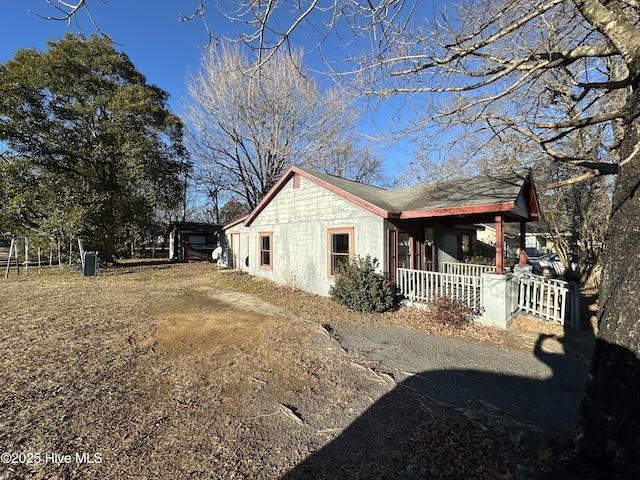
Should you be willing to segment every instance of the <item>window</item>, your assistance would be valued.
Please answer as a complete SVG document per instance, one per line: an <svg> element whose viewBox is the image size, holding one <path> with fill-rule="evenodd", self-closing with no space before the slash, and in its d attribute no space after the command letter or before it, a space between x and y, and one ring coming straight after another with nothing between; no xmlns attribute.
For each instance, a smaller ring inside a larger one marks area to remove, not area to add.
<svg viewBox="0 0 640 480"><path fill-rule="evenodd" d="M470 256L471 250L471 239L470 235L464 234L459 234L459 253L458 258L460 261L464 261L466 257Z"/></svg>
<svg viewBox="0 0 640 480"><path fill-rule="evenodd" d="M260 232L259 235L259 263L260 267L267 268L272 268L272 232Z"/></svg>
<svg viewBox="0 0 640 480"><path fill-rule="evenodd" d="M335 276L339 271L341 265L349 262L353 257L353 247L354 227L348 228L336 228L328 230L328 251L329 255L328 262L328 275L331 277Z"/></svg>

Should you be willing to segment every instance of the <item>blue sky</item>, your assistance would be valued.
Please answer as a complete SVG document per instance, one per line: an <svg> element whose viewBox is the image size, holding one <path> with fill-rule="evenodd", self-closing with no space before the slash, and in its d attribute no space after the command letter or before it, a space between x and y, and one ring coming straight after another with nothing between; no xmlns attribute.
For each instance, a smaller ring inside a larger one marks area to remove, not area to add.
<svg viewBox="0 0 640 480"><path fill-rule="evenodd" d="M117 42L116 48L126 53L137 67L147 78L148 82L156 85L171 94L171 105L175 108L183 91L184 79L189 70L195 71L198 67L199 59L208 40L205 30L197 20L190 22L179 22L179 16L194 13L185 10L180 6L189 5L188 1L179 2L170 0L158 1L109 0L106 5L95 1L92 10L100 28ZM81 33L88 37L96 31L89 19L83 13L79 18L80 29L73 21L70 26L66 22L46 21L29 12L31 10L44 15L52 15L56 12L43 0L4 1L0 18L0 63L10 60L17 49L34 47L39 50L46 50L46 40L61 38L65 32Z"/></svg>
<svg viewBox="0 0 640 480"><path fill-rule="evenodd" d="M187 22L179 22L180 15L191 15L197 5L197 1L185 0L107 0L106 4L96 0L92 4L92 12L101 30L110 35L117 44L116 48L126 53L140 72L146 76L148 82L157 86L171 94L170 104L174 111L179 112L180 100L185 91L184 82L188 72L197 70L204 47L208 41L207 33L198 19ZM56 11L49 6L45 0L5 0L0 11L0 62L9 61L18 48L34 48L45 51L47 39L60 39L66 32L81 33L88 37L96 31L89 18L83 12L78 18L79 27L75 22L47 21L29 12L31 10L42 15L57 15ZM387 171L397 174L400 166L411 159L407 152L408 144L403 141L404 146L381 150ZM214 11L215 2L210 2L209 25L215 35L237 37L235 26ZM302 28L297 39L305 43L306 57L310 67L320 67L314 41ZM366 133L373 133L370 127L372 120L364 118L360 129ZM381 109L377 116L380 124L386 123L384 116L390 109Z"/></svg>

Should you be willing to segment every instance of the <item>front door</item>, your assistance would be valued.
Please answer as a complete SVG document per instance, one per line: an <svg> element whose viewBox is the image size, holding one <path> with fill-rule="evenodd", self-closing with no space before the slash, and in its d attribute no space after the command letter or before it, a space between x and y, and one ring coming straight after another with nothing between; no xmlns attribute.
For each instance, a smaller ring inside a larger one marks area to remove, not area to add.
<svg viewBox="0 0 640 480"><path fill-rule="evenodd" d="M399 232L397 238L397 264L398 268L411 269L411 234L407 232Z"/></svg>
<svg viewBox="0 0 640 480"><path fill-rule="evenodd" d="M395 283L396 268L433 270L434 256L435 247L434 240L433 228L429 227L424 229L424 242L419 228L404 231L399 229L392 229L388 230L388 256L389 276L392 283Z"/></svg>
<svg viewBox="0 0 640 480"><path fill-rule="evenodd" d="M423 250L424 254L423 261L423 269L429 271L437 271L437 267L436 258L436 252L434 236L434 231L433 227L424 227L424 243Z"/></svg>
<svg viewBox="0 0 640 480"><path fill-rule="evenodd" d="M388 248L388 272L390 283L395 284L396 282L396 274L398 268L411 268L411 243L412 239L410 234L396 229L389 229L388 232L387 244Z"/></svg>

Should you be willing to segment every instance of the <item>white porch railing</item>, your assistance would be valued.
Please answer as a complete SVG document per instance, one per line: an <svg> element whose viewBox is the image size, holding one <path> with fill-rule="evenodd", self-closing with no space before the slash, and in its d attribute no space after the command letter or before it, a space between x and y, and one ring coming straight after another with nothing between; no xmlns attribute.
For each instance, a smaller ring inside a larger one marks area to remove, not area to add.
<svg viewBox="0 0 640 480"><path fill-rule="evenodd" d="M491 265L470 264L455 262L443 262L444 272L453 274L462 275L467 275L476 276L480 277L482 273L495 271L496 267Z"/></svg>
<svg viewBox="0 0 640 480"><path fill-rule="evenodd" d="M447 297L462 302L480 314L483 310L482 272L492 272L495 267L482 265L468 265L448 262L445 266L446 273L407 269L401 268L397 269L396 285L398 295L410 301L427 305L440 297ZM526 273L514 275L510 281L514 283L513 288L518 288L518 308L520 312L533 315L575 328L579 327L579 286L567 282ZM470 272L465 275L452 272ZM489 296L485 301L493 301Z"/></svg>
<svg viewBox="0 0 640 480"><path fill-rule="evenodd" d="M570 327L578 327L579 317L579 291L576 286L560 280L550 279L535 275L525 274L519 278L519 308L521 312L535 315L564 325L567 320Z"/></svg>
<svg viewBox="0 0 640 480"><path fill-rule="evenodd" d="M471 308L476 312L480 312L482 307L481 282L480 276L454 274L398 268L397 273L396 285L398 294L412 302L430 303L440 297L446 297L460 301Z"/></svg>

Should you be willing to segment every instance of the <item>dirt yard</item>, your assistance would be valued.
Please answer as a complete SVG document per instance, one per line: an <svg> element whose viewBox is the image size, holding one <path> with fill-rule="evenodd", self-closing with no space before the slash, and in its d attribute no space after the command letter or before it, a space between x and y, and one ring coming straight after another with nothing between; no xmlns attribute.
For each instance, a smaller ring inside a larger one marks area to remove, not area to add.
<svg viewBox="0 0 640 480"><path fill-rule="evenodd" d="M291 290L243 275L221 271L209 264L127 266L99 271L99 277L81 277L79 272L55 267L12 276L0 286L2 303L0 319L0 479L147 478L175 479L376 478L449 478L508 479L523 478L522 468L536 463L546 453L526 450L505 433L459 415L455 411L426 409L422 400L371 363L355 361L329 333L332 325L410 323L406 315L357 315L340 308L327 299ZM507 336L479 328L472 336L516 348L528 348L529 337L523 329Z"/></svg>

